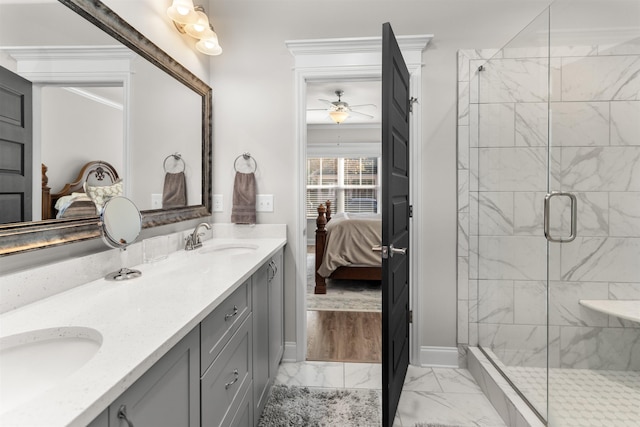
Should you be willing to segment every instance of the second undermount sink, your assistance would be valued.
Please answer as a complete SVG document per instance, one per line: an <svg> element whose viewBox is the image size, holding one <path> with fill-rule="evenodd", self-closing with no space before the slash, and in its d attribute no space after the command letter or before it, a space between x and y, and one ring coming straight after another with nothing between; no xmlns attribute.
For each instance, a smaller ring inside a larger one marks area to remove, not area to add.
<svg viewBox="0 0 640 427"><path fill-rule="evenodd" d="M83 327L61 327L55 328L34 330L0 338L0 370L2 377L0 384L0 413L4 413L52 388L83 366L97 353L102 343L102 336L97 330Z"/></svg>
<svg viewBox="0 0 640 427"><path fill-rule="evenodd" d="M199 253L204 254L217 253L231 255L240 255L254 253L258 249L258 245L247 243L222 243L218 244L214 244L209 246L206 246L199 250Z"/></svg>

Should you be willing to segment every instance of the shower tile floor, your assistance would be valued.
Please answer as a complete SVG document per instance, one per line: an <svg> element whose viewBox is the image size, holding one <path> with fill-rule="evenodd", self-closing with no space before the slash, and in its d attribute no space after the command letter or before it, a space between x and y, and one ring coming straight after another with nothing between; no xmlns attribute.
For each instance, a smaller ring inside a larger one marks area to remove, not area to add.
<svg viewBox="0 0 640 427"><path fill-rule="evenodd" d="M416 367L410 365L408 370L393 427L413 427L418 424L429 423L440 425L468 427L505 427L504 423L467 369L431 368ZM381 364L329 362L283 362L280 366L275 383L320 388L358 388L382 390Z"/></svg>
<svg viewBox="0 0 640 427"><path fill-rule="evenodd" d="M554 427L576 426L581 427L640 427L640 371L623 371L576 369L551 369L549 373L550 408L549 413L549 426ZM535 407L544 412L547 388L546 370L541 368L515 367L511 366L506 368L511 379Z"/></svg>

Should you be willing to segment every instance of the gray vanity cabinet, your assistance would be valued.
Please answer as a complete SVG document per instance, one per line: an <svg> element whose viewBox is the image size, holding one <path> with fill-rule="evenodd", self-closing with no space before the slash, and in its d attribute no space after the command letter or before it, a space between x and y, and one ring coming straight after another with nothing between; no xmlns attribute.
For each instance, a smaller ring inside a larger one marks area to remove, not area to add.
<svg viewBox="0 0 640 427"><path fill-rule="evenodd" d="M109 406L109 426L126 427L131 424L137 427L175 426L200 427L200 378L199 374L200 338L200 328L196 327L157 362L138 380Z"/></svg>
<svg viewBox="0 0 640 427"><path fill-rule="evenodd" d="M253 368L252 364L253 354L252 286L251 279L246 281L201 322L201 410L203 427L234 426L248 426L252 424L241 424L243 418L253 417L251 412L243 414L247 409L252 410Z"/></svg>
<svg viewBox="0 0 640 427"><path fill-rule="evenodd" d="M254 334L253 344L254 398L254 425L257 425L269 395L269 391L275 379L278 367L282 357L284 347L283 320L283 292L282 269L282 251L279 251L272 259L261 267L252 277L253 320Z"/></svg>
<svg viewBox="0 0 640 427"><path fill-rule="evenodd" d="M239 426L251 395L252 385L252 318L251 313L233 336L203 376L201 380L202 402L202 426L210 427L225 426ZM250 413L243 416L248 419Z"/></svg>
<svg viewBox="0 0 640 427"><path fill-rule="evenodd" d="M256 419L256 424L268 397L269 385L269 309L268 298L269 290L268 283L269 265L265 264L252 276L253 302L253 322L254 334L253 341L254 349L253 362L254 384L254 412Z"/></svg>
<svg viewBox="0 0 640 427"><path fill-rule="evenodd" d="M220 304L192 331L177 344L88 426L93 427L149 427L168 426L193 427L251 427L257 425L276 375L284 351L283 296L283 251L280 250Z"/></svg>
<svg viewBox="0 0 640 427"><path fill-rule="evenodd" d="M109 420L108 415L109 417L108 409L105 409L102 413L91 422L87 427L109 427Z"/></svg>
<svg viewBox="0 0 640 427"><path fill-rule="evenodd" d="M272 259L270 263L270 274L268 282L269 286L269 374L272 379L275 379L284 351L284 289L283 252L281 249Z"/></svg>

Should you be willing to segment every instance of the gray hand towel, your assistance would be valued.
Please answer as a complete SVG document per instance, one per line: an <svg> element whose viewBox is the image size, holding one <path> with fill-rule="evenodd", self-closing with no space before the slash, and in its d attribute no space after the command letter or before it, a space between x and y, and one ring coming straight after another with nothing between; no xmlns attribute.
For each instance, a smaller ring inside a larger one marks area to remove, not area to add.
<svg viewBox="0 0 640 427"><path fill-rule="evenodd" d="M184 172L179 172L177 173L166 173L165 178L163 192L163 209L178 207L182 207L187 205L187 201L186 178Z"/></svg>
<svg viewBox="0 0 640 427"><path fill-rule="evenodd" d="M254 173L246 173L236 172L234 183L233 196L233 202L231 218L232 223L239 224L256 224L256 183Z"/></svg>

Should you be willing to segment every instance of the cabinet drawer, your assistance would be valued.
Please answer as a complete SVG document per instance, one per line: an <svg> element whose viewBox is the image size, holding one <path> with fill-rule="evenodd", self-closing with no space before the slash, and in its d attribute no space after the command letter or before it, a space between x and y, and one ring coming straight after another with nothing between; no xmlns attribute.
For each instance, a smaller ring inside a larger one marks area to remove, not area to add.
<svg viewBox="0 0 640 427"><path fill-rule="evenodd" d="M252 397L252 387L250 386L241 401L237 411L230 424L230 427L253 427L253 405L251 397Z"/></svg>
<svg viewBox="0 0 640 427"><path fill-rule="evenodd" d="M201 375L205 372L213 361L218 355L229 339L238 329L244 320L250 314L251 300L251 293L250 280L248 280L223 302L205 319L201 323Z"/></svg>
<svg viewBox="0 0 640 427"><path fill-rule="evenodd" d="M243 398L252 386L251 356L252 352L252 319L249 315L201 379L201 403L202 425L207 427L227 426L235 416L243 402Z"/></svg>

